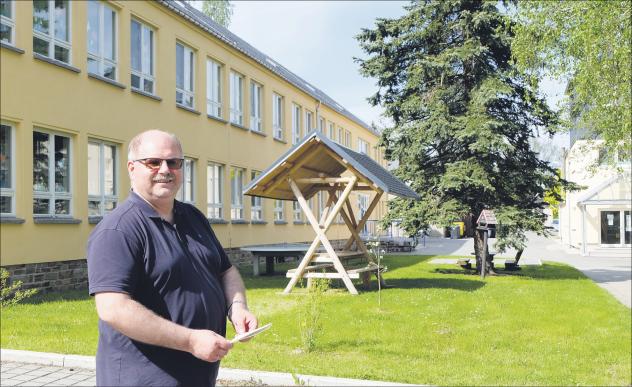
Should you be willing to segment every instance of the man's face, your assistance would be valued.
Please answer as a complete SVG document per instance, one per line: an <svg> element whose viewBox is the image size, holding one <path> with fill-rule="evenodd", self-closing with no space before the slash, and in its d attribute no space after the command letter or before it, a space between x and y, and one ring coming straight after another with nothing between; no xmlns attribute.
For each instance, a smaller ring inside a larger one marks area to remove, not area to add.
<svg viewBox="0 0 632 387"><path fill-rule="evenodd" d="M149 167L138 161L128 161L128 171L130 176L132 187L136 193L141 195L146 200L153 204L168 201L172 201L175 197L182 183L182 168L178 169L172 169L168 168L167 163L163 161L159 168L154 169ZM183 158L182 151L178 145L170 136L163 133L149 133L143 136L141 143L134 157L135 160L142 159L152 158L161 159L179 159Z"/></svg>

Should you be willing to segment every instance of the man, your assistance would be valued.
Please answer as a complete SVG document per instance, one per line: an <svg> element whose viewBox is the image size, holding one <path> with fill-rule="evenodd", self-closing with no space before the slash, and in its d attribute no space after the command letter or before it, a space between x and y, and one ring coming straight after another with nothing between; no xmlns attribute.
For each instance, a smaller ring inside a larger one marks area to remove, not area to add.
<svg viewBox="0 0 632 387"><path fill-rule="evenodd" d="M247 308L244 284L236 268L232 266L204 215L193 206L174 200L182 182L183 152L179 141L174 135L157 130L149 130L138 135L130 141L127 166L132 189L128 198L100 222L91 235L88 244L89 293L94 296L99 319L99 340L97 354L97 384L112 386L128 385L191 386L211 386L215 384L220 361L233 346L225 339L226 317L230 319L238 334L257 328L257 319Z"/></svg>

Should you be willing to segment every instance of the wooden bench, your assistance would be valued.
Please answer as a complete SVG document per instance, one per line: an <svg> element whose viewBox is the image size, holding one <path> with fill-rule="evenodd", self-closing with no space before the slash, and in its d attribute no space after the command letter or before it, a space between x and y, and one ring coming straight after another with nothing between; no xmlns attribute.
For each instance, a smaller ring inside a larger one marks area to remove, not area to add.
<svg viewBox="0 0 632 387"><path fill-rule="evenodd" d="M472 269L471 259L467 258L461 258L457 260L457 265L458 265L465 269Z"/></svg>
<svg viewBox="0 0 632 387"><path fill-rule="evenodd" d="M515 259L507 259L509 260L505 260L504 265L505 263L505 270L510 271L514 271L519 270L521 269Z"/></svg>

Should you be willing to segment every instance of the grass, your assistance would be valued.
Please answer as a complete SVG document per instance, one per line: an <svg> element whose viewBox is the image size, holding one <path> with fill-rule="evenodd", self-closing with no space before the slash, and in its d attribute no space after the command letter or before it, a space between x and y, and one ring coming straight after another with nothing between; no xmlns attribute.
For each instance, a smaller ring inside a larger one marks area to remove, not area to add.
<svg viewBox="0 0 632 387"><path fill-rule="evenodd" d="M572 267L548 262L539 267L527 267L513 275L489 277L485 280L449 265L430 265L427 256L387 256L384 263L390 268L385 277L391 288L382 291L382 308L378 309L376 289L364 290L357 296L350 296L341 287L325 293L322 320L323 332L313 352L302 352L297 310L305 298L305 289L297 289L287 297L279 294L288 281L284 276L256 277L244 274L251 307L262 323L273 322L272 329L247 343L237 344L221 364L226 367L379 380L408 383L448 385L631 385L631 311ZM70 292L57 295L47 295L2 311L0 344L3 348L94 355L97 343L97 321L93 301L82 292ZM229 328L228 337L235 333Z"/></svg>

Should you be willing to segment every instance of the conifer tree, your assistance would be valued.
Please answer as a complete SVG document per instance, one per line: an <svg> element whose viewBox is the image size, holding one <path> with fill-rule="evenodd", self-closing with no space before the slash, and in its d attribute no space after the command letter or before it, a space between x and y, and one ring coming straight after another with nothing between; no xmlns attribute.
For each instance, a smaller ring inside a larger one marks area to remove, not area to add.
<svg viewBox="0 0 632 387"><path fill-rule="evenodd" d="M421 195L421 201L395 199L389 203L389 212L385 221L400 219L404 228L412 234L433 224L446 225L461 219L469 219L467 226L471 233L477 217L483 209L493 209L510 231L508 237L523 239L525 230L543 231L544 216L541 210L544 193L558 183L569 189L572 185L561 179L549 163L539 160L529 141L542 132L552 135L556 127L556 117L511 64L512 21L497 9L495 2L476 0L456 0L434 1L416 1L405 7L407 14L397 19L378 19L374 29L363 29L357 38L368 58L357 60L362 74L377 79L378 91L368 99L371 104L383 106L393 125L383 129L380 143L385 149L385 157L398 166L393 172ZM482 239L475 236L475 250L479 269L484 248Z"/></svg>

